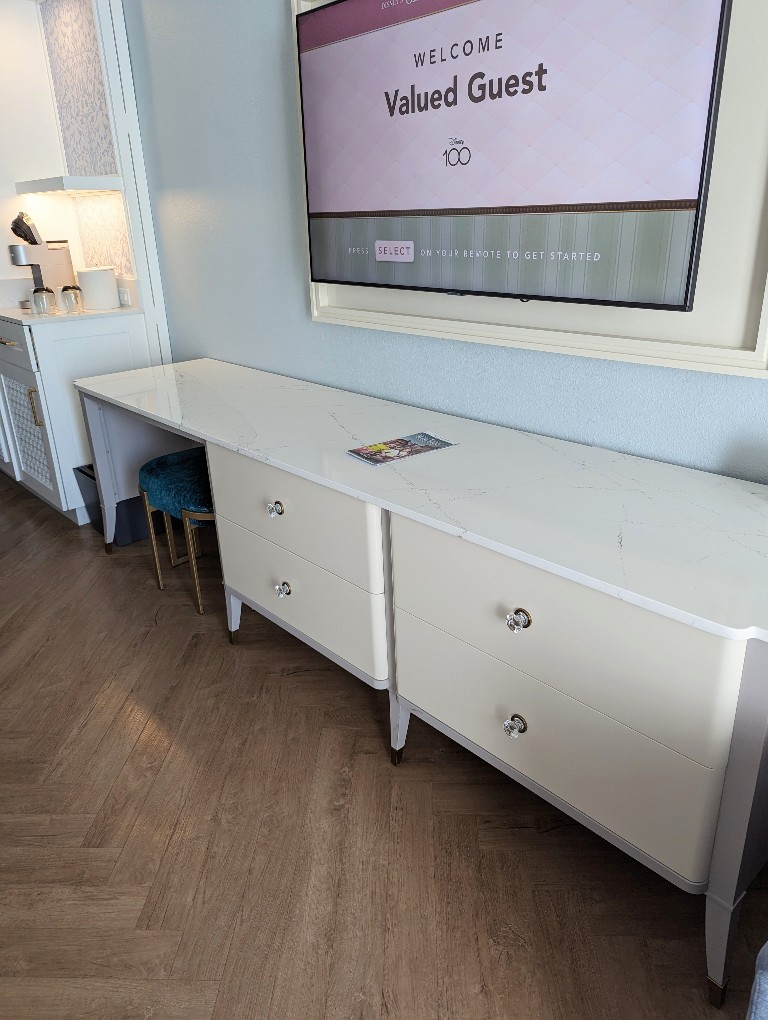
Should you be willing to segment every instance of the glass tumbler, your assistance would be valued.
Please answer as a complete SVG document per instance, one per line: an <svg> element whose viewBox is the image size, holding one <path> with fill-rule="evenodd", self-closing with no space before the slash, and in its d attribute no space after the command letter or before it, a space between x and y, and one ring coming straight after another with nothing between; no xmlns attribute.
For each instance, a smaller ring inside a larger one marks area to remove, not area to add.
<svg viewBox="0 0 768 1020"><path fill-rule="evenodd" d="M54 291L47 287L37 287L32 290L30 298L30 309L33 314L43 315L48 314L54 314L56 311L56 303Z"/></svg>
<svg viewBox="0 0 768 1020"><path fill-rule="evenodd" d="M60 296L60 305L62 310L66 313L78 313L82 312L82 292L80 287L76 285L67 285L62 288Z"/></svg>

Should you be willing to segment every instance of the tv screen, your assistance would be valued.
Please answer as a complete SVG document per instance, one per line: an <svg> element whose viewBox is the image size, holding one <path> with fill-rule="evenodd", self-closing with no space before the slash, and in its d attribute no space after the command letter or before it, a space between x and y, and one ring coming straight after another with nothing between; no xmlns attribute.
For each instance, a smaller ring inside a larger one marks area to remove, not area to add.
<svg viewBox="0 0 768 1020"><path fill-rule="evenodd" d="M312 280L319 282L691 310L730 0L338 0L297 16L297 26Z"/></svg>

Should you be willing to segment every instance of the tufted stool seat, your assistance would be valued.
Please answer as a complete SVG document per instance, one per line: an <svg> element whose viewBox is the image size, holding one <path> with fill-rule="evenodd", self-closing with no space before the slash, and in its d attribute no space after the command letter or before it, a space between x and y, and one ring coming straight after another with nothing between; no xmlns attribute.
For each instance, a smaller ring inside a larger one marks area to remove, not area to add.
<svg viewBox="0 0 768 1020"><path fill-rule="evenodd" d="M190 562L198 613L204 613L196 561L199 550L195 529L203 523L214 520L213 505L205 451L202 446L157 457L144 464L139 471L139 491L143 501L153 554L158 585L160 589L164 587L152 517L154 510L163 514L172 567L185 562ZM186 540L187 556L177 557L171 517L182 520Z"/></svg>

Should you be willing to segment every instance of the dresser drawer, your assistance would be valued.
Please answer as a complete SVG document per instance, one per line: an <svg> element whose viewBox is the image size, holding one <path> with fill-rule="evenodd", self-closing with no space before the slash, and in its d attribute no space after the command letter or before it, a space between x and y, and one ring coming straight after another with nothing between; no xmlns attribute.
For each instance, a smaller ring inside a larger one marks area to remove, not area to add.
<svg viewBox="0 0 768 1020"><path fill-rule="evenodd" d="M263 607L376 680L386 680L388 675L385 604L383 595L374 595L221 517L217 517L217 529L225 583L243 596ZM291 593L280 599L274 588L286 581Z"/></svg>
<svg viewBox="0 0 768 1020"><path fill-rule="evenodd" d="M0 317L0 363L9 363L17 367L29 369L34 372L38 371L37 361L29 332L23 325Z"/></svg>
<svg viewBox="0 0 768 1020"><path fill-rule="evenodd" d="M723 769L709 769L702 766L425 623L397 609L396 613L397 693L693 883L707 878L724 774ZM515 713L527 722L527 730L514 740L506 735L502 724Z"/></svg>
<svg viewBox="0 0 768 1020"><path fill-rule="evenodd" d="M441 532L393 515L392 534L395 603L398 607L708 767L723 768L727 761L746 643L720 638ZM530 613L531 625L517 634L507 627L506 615L520 607Z"/></svg>
<svg viewBox="0 0 768 1020"><path fill-rule="evenodd" d="M216 513L223 517L375 594L384 593L381 512L378 508L349 496L221 447L209 445L208 456ZM268 508L277 504L282 512L271 516Z"/></svg>

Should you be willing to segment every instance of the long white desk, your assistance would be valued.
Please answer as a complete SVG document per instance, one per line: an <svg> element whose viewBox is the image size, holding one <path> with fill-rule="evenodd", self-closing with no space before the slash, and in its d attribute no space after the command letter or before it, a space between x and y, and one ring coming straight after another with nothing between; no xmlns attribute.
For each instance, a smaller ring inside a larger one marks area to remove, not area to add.
<svg viewBox="0 0 768 1020"><path fill-rule="evenodd" d="M113 540L116 503L135 495L138 468L148 458L196 442L208 445L232 632L236 630L242 601L271 615L260 595L242 591L259 561L293 548L291 564L310 560L312 587L339 577L351 594L363 591L362 615L373 620L372 654L342 654L279 611L274 618L369 682L391 688L393 760L399 761L411 712L417 714L679 886L706 895L708 968L713 1002L721 999L741 899L768 854L767 738L768 732L768 487L524 433L205 359L78 381L94 458L108 548ZM339 568L292 546L246 517L237 521L238 476L247 491L258 492L264 476L260 463L281 474L310 484L297 495L333 537L333 522L351 503L316 502L311 492L335 492L370 509L363 527L368 544L381 544L382 579L368 548L365 579L354 562ZM452 447L375 468L348 455L349 448L424 431L454 443ZM443 657L447 678L438 688L426 674ZM346 621L327 618L318 633L344 629ZM470 720L475 703L486 703L487 719ZM460 659L468 673L448 676Z"/></svg>

